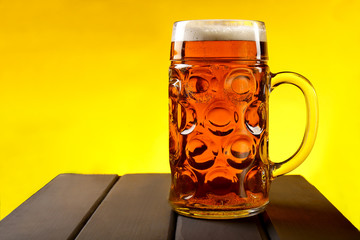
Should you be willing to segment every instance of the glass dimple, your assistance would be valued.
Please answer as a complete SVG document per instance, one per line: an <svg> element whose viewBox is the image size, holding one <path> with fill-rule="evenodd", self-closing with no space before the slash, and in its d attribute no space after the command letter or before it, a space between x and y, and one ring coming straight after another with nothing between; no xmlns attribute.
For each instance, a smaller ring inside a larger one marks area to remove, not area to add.
<svg viewBox="0 0 360 240"><path fill-rule="evenodd" d="M196 112L193 108L189 107L185 107L184 105L188 105L188 103L178 103L177 108L177 119L178 129L181 135L187 135L194 131L195 128L197 123Z"/></svg>
<svg viewBox="0 0 360 240"><path fill-rule="evenodd" d="M241 159L247 159L248 157L251 153L251 147L252 146L248 145L247 141L242 140L238 140L234 142L231 147L231 154L235 157Z"/></svg>
<svg viewBox="0 0 360 240"><path fill-rule="evenodd" d="M207 184L208 190L207 192L211 194L222 195L227 194L231 192L236 191L234 188L233 182L237 180L236 176L232 174L225 168L217 168L207 173L205 177L205 183Z"/></svg>
<svg viewBox="0 0 360 240"><path fill-rule="evenodd" d="M265 192L266 182L263 180L265 176L265 170L263 169L264 168L259 166L255 166L247 173L245 181L245 187L246 191L250 191L252 193L263 193Z"/></svg>
<svg viewBox="0 0 360 240"><path fill-rule="evenodd" d="M243 95L241 94L246 94L250 92L250 86L249 81L250 83L250 79L248 76L242 75L238 75L240 76L237 76L232 79L231 86L232 90L238 94Z"/></svg>
<svg viewBox="0 0 360 240"><path fill-rule="evenodd" d="M174 79L170 79L169 84L169 97L177 99L179 95L181 90L181 81L179 79L173 78Z"/></svg>
<svg viewBox="0 0 360 240"><path fill-rule="evenodd" d="M218 151L215 145L210 139L206 138L203 136L199 135L189 141L186 147L186 153L189 164L194 168L202 170L210 168L213 165Z"/></svg>
<svg viewBox="0 0 360 240"><path fill-rule="evenodd" d="M234 119L236 123L239 121L239 115L235 110L234 115Z"/></svg>
<svg viewBox="0 0 360 240"><path fill-rule="evenodd" d="M176 193L179 193L179 197L182 199L188 200L194 196L196 191L197 183L198 182L196 176L191 170L184 167L180 167L182 168L178 168L174 175L174 189Z"/></svg>
<svg viewBox="0 0 360 240"><path fill-rule="evenodd" d="M245 113L245 122L246 126L250 133L251 133L256 136L259 136L263 131L265 127L266 115L266 109L264 104L260 101L256 100L250 104Z"/></svg>
<svg viewBox="0 0 360 240"><path fill-rule="evenodd" d="M172 124L170 124L169 131L169 145L170 161L174 162L179 159L180 149L179 135L177 130L175 126Z"/></svg>
<svg viewBox="0 0 360 240"><path fill-rule="evenodd" d="M175 99L179 97L181 90L181 75L178 69L172 68L170 68L169 71L169 97Z"/></svg>
<svg viewBox="0 0 360 240"><path fill-rule="evenodd" d="M214 89L216 91L217 86L216 85L216 79L213 75L211 70L207 68L201 67L193 67L195 68L191 68L187 74L187 77L185 83L185 90L186 94L198 103L205 103L209 101L213 96Z"/></svg>
<svg viewBox="0 0 360 240"><path fill-rule="evenodd" d="M231 112L227 109L220 107L216 107L209 111L209 112L207 115L208 120L210 124L216 127L224 127L230 124L231 120L232 120L231 116Z"/></svg>
<svg viewBox="0 0 360 240"><path fill-rule="evenodd" d="M227 103L222 101L215 101L209 108L209 109L205 115L206 122L205 120L205 122L206 126L211 133L217 136L224 136L228 135L233 132L234 128L234 113Z"/></svg>
<svg viewBox="0 0 360 240"><path fill-rule="evenodd" d="M230 146L225 153L228 156L227 161L230 166L237 169L243 169L249 166L252 162L254 158L255 154L255 147L250 138L244 135L245 136L238 136L228 145Z"/></svg>
<svg viewBox="0 0 360 240"><path fill-rule="evenodd" d="M226 78L224 88L227 95L234 104L238 103L242 101L244 101L248 102L252 97L255 92L256 88L256 84L254 76L251 70L246 68L237 68L232 71Z"/></svg>
<svg viewBox="0 0 360 240"><path fill-rule="evenodd" d="M176 100L175 100L171 98L169 98L169 115L170 113L169 118L171 119L169 119L171 123L176 124L177 124L178 119L177 118L177 112L178 112L177 108L178 104L177 104Z"/></svg>
<svg viewBox="0 0 360 240"><path fill-rule="evenodd" d="M192 76L189 80L188 86L188 90L193 93L202 93L207 91L209 87L209 82L205 79L199 76Z"/></svg>

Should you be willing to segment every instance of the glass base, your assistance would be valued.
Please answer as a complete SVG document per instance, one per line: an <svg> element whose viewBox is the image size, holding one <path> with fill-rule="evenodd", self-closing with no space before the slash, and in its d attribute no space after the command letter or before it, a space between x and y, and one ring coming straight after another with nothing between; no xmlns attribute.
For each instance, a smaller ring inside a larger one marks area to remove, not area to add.
<svg viewBox="0 0 360 240"><path fill-rule="evenodd" d="M179 207L173 206L173 209L178 213L185 216L194 218L209 219L232 219L250 217L258 214L264 211L267 204L267 203L262 206L250 209L234 210L210 210L198 209L194 209L183 207Z"/></svg>

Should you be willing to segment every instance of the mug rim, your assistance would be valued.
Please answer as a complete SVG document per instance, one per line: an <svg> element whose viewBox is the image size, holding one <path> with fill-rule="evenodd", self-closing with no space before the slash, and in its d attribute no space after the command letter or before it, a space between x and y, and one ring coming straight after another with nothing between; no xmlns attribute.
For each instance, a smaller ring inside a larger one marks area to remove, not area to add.
<svg viewBox="0 0 360 240"><path fill-rule="evenodd" d="M259 23L265 25L265 23L264 21L256 20L238 19L195 19L191 20L182 20L176 21L175 20L174 25L179 23L194 22L248 22Z"/></svg>

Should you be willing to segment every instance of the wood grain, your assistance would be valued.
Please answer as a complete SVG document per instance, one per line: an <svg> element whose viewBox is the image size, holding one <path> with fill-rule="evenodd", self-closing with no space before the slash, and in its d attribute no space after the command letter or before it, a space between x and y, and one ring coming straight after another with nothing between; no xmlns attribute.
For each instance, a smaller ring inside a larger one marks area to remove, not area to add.
<svg viewBox="0 0 360 240"><path fill-rule="evenodd" d="M259 221L257 216L248 218L227 220L215 220L195 219L182 216L178 216L177 223L175 239L178 240L189 240L193 239L202 240L216 240L220 239L233 240L262 240L269 239L262 227Z"/></svg>
<svg viewBox="0 0 360 240"><path fill-rule="evenodd" d="M168 196L170 184L170 174L132 174L123 176L119 180L117 175L91 175L63 174L58 176L35 194L0 222L0 240L45 239L73 239L82 240L103 239L110 240L114 239L155 240L169 239L184 240L246 239L257 240L293 240L304 239L351 240L360 239L360 233L318 190L301 176L293 175L278 177L272 184L270 192L270 202L265 212L253 217L233 220L206 220L190 218L178 215L172 211L168 203Z"/></svg>
<svg viewBox="0 0 360 240"><path fill-rule="evenodd" d="M68 174L61 174L56 177L6 217L0 223L0 240L55 240L74 239L110 189L119 177L116 175L90 175Z"/></svg>
<svg viewBox="0 0 360 240"><path fill-rule="evenodd" d="M160 240L173 239L175 222L175 216L168 203L168 196L170 185L170 174L133 174L131 175L125 175L118 181L84 228L76 239L79 240L91 240L95 239L102 240L122 239L126 240L130 239L135 240L151 240L149 239Z"/></svg>
<svg viewBox="0 0 360 240"><path fill-rule="evenodd" d="M270 203L266 209L266 213L264 221L268 226L268 232L273 227L276 231L280 239L289 240L310 240L314 239L319 240L323 239L330 240L359 240L360 236L359 232L332 204L312 185L301 176L295 175L289 175L277 178L272 184L270 191Z"/></svg>

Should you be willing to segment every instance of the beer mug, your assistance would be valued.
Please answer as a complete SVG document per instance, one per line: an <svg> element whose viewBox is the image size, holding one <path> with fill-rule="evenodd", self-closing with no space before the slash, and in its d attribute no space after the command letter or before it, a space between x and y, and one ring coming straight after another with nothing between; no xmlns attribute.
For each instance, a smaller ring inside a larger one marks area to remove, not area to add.
<svg viewBox="0 0 360 240"><path fill-rule="evenodd" d="M175 22L173 27L171 47L171 65L169 71L169 146L171 174L172 178L169 201L174 210L180 214L191 217L213 219L227 219L251 216L263 211L269 200L269 190L271 182L274 178L289 172L301 164L311 151L316 137L318 118L318 109L316 93L311 83L300 74L289 72L271 73L267 64L268 60L266 30L263 22L246 20L196 20ZM305 96L307 112L307 123L302 143L296 152L288 159L281 162L272 162L268 157L269 95L277 86L285 83L292 84L299 88Z"/></svg>

